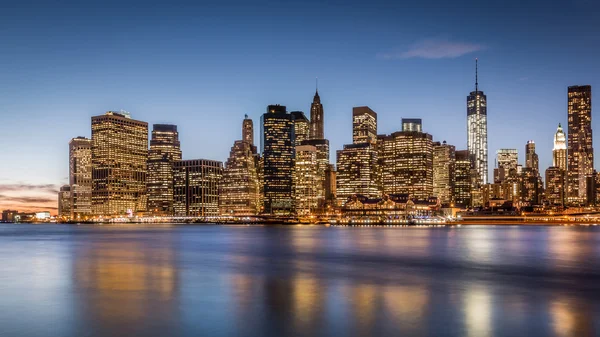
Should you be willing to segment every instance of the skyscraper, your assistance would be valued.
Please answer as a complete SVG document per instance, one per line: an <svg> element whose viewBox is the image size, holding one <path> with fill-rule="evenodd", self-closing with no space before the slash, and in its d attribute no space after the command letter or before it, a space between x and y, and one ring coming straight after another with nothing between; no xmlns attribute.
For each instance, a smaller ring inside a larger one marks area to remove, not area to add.
<svg viewBox="0 0 600 337"><path fill-rule="evenodd" d="M148 210L154 214L159 215L173 215L173 162L182 160L182 155L180 147L180 142L178 138L177 125L158 124L154 124L150 143L150 147L148 161L147 187L148 199Z"/></svg>
<svg viewBox="0 0 600 337"><path fill-rule="evenodd" d="M535 143L533 140L529 140L526 145L525 152L526 159L526 163L525 167L530 168L536 171L539 171L539 158L535 150Z"/></svg>
<svg viewBox="0 0 600 337"><path fill-rule="evenodd" d="M438 198L442 204L447 204L452 203L454 199L453 195L454 189L455 159L455 146L447 144L445 140L443 143L437 142L433 144L433 195L438 197Z"/></svg>
<svg viewBox="0 0 600 337"><path fill-rule="evenodd" d="M594 163L591 122L592 118L591 114L592 110L591 86L586 85L582 86L568 86L568 149L567 153L568 157L568 172L567 180L568 192L567 194L569 202L575 204L582 204L587 200L586 193L586 183L587 177L593 173L594 167Z"/></svg>
<svg viewBox="0 0 600 337"><path fill-rule="evenodd" d="M310 120L310 139L324 139L324 113L323 106L321 103L320 97L318 93L318 89L317 89L314 96L313 101L311 105Z"/></svg>
<svg viewBox="0 0 600 337"><path fill-rule="evenodd" d="M242 127L242 140L235 141L231 149L230 155L226 163L219 189L219 209L221 214L226 215L256 215L260 210L259 198L260 188L258 173L258 168L259 158L256 152L256 147L249 141L253 140L246 136L253 133L252 121L246 115Z"/></svg>
<svg viewBox="0 0 600 337"><path fill-rule="evenodd" d="M377 114L367 106L360 107L353 107L353 143L355 144L366 143L375 144L377 140Z"/></svg>
<svg viewBox="0 0 600 337"><path fill-rule="evenodd" d="M377 167L378 162L377 157L377 152L374 145L368 143L363 143L344 145L343 149L337 151L337 164L336 187L338 202L341 206L345 203L349 197L355 194L363 195L369 198L377 198L380 194Z"/></svg>
<svg viewBox="0 0 600 337"><path fill-rule="evenodd" d="M553 166L546 169L545 175L546 189L546 198L551 205L564 205L564 190L565 192L564 183L564 179L565 177L564 172L561 168Z"/></svg>
<svg viewBox="0 0 600 337"><path fill-rule="evenodd" d="M202 217L219 215L219 185L222 175L222 163L219 161L199 159L195 160L184 160L174 162L174 216L198 216Z"/></svg>
<svg viewBox="0 0 600 337"><path fill-rule="evenodd" d="M69 219L71 216L71 189L70 185L64 185L60 187L58 198L58 216L64 219Z"/></svg>
<svg viewBox="0 0 600 337"><path fill-rule="evenodd" d="M560 123L559 124L557 130L554 136L553 159L553 166L562 169L565 173L567 170L567 150L566 137Z"/></svg>
<svg viewBox="0 0 600 337"><path fill-rule="evenodd" d="M295 146L302 145L304 141L309 139L310 128L310 124L303 111L294 111L290 113L294 120L294 142Z"/></svg>
<svg viewBox="0 0 600 337"><path fill-rule="evenodd" d="M299 216L306 216L310 215L316 210L319 205L319 190L323 188L323 183L318 174L317 147L310 145L297 145L296 150L295 171L294 169L295 207Z"/></svg>
<svg viewBox="0 0 600 337"><path fill-rule="evenodd" d="M71 202L71 211L70 218L73 220L84 220L92 214L92 140L84 137L78 137L72 139L69 143L69 178Z"/></svg>
<svg viewBox="0 0 600 337"><path fill-rule="evenodd" d="M516 177L517 173L518 161L518 151L515 149L498 149L496 156L497 156L496 160L497 168L494 172L494 183L501 183L507 180L507 179Z"/></svg>
<svg viewBox="0 0 600 337"><path fill-rule="evenodd" d="M473 162L470 157L468 150L455 151L455 167L453 192L455 204L464 207L470 207L472 204L472 188Z"/></svg>
<svg viewBox="0 0 600 337"><path fill-rule="evenodd" d="M146 181L148 154L148 123L131 119L128 113L110 111L103 115L91 117L92 137L92 211L94 215L123 215L146 210Z"/></svg>
<svg viewBox="0 0 600 337"><path fill-rule="evenodd" d="M242 141L244 141L252 146L254 146L254 137L253 120L249 118L247 114L246 113L242 126Z"/></svg>
<svg viewBox="0 0 600 337"><path fill-rule="evenodd" d="M433 195L433 157L432 136L426 133L414 131L401 131L386 135L380 135L377 139L377 149L379 168L381 172L381 185L384 194L409 194L410 198L425 200Z"/></svg>
<svg viewBox="0 0 600 337"><path fill-rule="evenodd" d="M294 210L294 194L293 181L295 161L294 134L294 119L292 115L286 112L286 106L276 105L269 105L266 113L262 115L262 152L264 165L263 168L263 188L264 204L263 211L268 214L287 215L293 214Z"/></svg>
<svg viewBox="0 0 600 337"><path fill-rule="evenodd" d="M402 131L409 131L422 132L422 120L420 119L413 119L415 118L410 119L402 118L401 123L402 121Z"/></svg>
<svg viewBox="0 0 600 337"><path fill-rule="evenodd" d="M473 161L474 167L477 171L479 185L487 184L488 180L488 162L487 107L487 98L483 91L478 91L478 83L477 60L476 58L476 72L475 91L471 92L467 99L467 133L468 137L467 142L469 152Z"/></svg>

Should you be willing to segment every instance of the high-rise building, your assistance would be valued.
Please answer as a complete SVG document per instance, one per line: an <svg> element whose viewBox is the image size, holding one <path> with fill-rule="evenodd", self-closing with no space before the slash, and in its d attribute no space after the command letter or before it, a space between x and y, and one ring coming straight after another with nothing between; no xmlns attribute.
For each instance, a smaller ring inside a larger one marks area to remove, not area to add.
<svg viewBox="0 0 600 337"><path fill-rule="evenodd" d="M559 205L563 206L565 201L564 194L565 190L564 185L564 177L565 179L564 170L558 167L554 166L548 168L545 173L546 191L546 198L551 205Z"/></svg>
<svg viewBox="0 0 600 337"><path fill-rule="evenodd" d="M336 188L336 175L337 173L333 164L328 164L325 173L325 202L326 206L335 206L336 204L337 191Z"/></svg>
<svg viewBox="0 0 600 337"><path fill-rule="evenodd" d="M410 119L402 118L401 123L402 121L402 131L407 131L422 132L422 120L420 119Z"/></svg>
<svg viewBox="0 0 600 337"><path fill-rule="evenodd" d="M310 124L303 111L293 111L289 114L291 114L294 120L294 142L295 146L304 144L302 143L309 139L310 129Z"/></svg>
<svg viewBox="0 0 600 337"><path fill-rule="evenodd" d="M353 107L353 144L357 144L366 143L375 144L377 140L377 114L373 110L366 106L360 107Z"/></svg>
<svg viewBox="0 0 600 337"><path fill-rule="evenodd" d="M540 199L542 187L541 184L542 184L541 180L539 176L539 172L535 169L530 167L523 167L520 172L518 176L518 180L520 188L520 192L519 194L522 205L536 205L540 204Z"/></svg>
<svg viewBox="0 0 600 337"><path fill-rule="evenodd" d="M291 215L294 211L294 194L293 181L295 161L294 132L294 117L286 111L286 107L279 105L269 105L266 113L262 115L262 152L264 164L263 169L263 211L268 214L285 215Z"/></svg>
<svg viewBox="0 0 600 337"><path fill-rule="evenodd" d="M219 189L219 205L220 213L224 215L254 215L260 212L260 188L258 172L259 157L256 151L256 147L251 143L251 139L245 135L253 133L251 120L246 116L242 128L242 140L235 141L223 171L223 175Z"/></svg>
<svg viewBox="0 0 600 337"><path fill-rule="evenodd" d="M222 177L222 163L219 161L198 159L196 160L184 160L174 162L174 216L190 216L194 217L219 216L219 184Z"/></svg>
<svg viewBox="0 0 600 337"><path fill-rule="evenodd" d="M146 181L148 154L148 123L131 119L128 113L110 111L103 115L92 117L92 211L94 215L103 216L123 215L146 210Z"/></svg>
<svg viewBox="0 0 600 337"><path fill-rule="evenodd" d="M529 140L526 145L525 151L526 161L525 167L530 168L534 170L539 172L539 158L535 150L535 143L533 140Z"/></svg>
<svg viewBox="0 0 600 337"><path fill-rule="evenodd" d="M249 118L247 114L246 113L242 126L242 141L246 142L252 146L254 146L254 137L253 120Z"/></svg>
<svg viewBox="0 0 600 337"><path fill-rule="evenodd" d="M508 179L513 178L517 176L518 158L518 151L515 149L498 149L496 156L496 163L497 167L494 171L494 183L502 183Z"/></svg>
<svg viewBox="0 0 600 337"><path fill-rule="evenodd" d="M319 195L324 183L319 176L317 156L317 147L310 145L298 145L296 148L296 155L294 175L295 201L296 212L300 216L307 216L313 214L319 206Z"/></svg>
<svg viewBox="0 0 600 337"><path fill-rule="evenodd" d="M380 196L380 191L377 170L377 152L374 146L368 142L359 144L344 145L343 150L337 150L337 163L336 186L338 204L343 205L349 197L355 194L363 195L369 198L375 198Z"/></svg>
<svg viewBox="0 0 600 337"><path fill-rule="evenodd" d="M593 173L594 167L594 162L591 120L592 122L592 109L591 86L585 85L583 86L570 86L568 89L568 162L567 185L568 191L567 195L569 203L576 204L583 204L587 200L586 193L586 185L587 177Z"/></svg>
<svg viewBox="0 0 600 337"><path fill-rule="evenodd" d="M433 195L437 197L442 204L448 204L453 202L455 163L455 146L447 144L445 140L443 143L437 142L433 144Z"/></svg>
<svg viewBox="0 0 600 337"><path fill-rule="evenodd" d="M433 195L433 153L432 136L426 133L414 131L401 131L386 135L380 135L377 139L377 147L379 168L381 171L381 185L384 194L409 194L410 198L426 200Z"/></svg>
<svg viewBox="0 0 600 337"><path fill-rule="evenodd" d="M566 136L562 128L560 122L557 129L557 130L554 136L553 159L553 166L562 169L565 173L567 170L567 151Z"/></svg>
<svg viewBox="0 0 600 337"><path fill-rule="evenodd" d="M478 91L478 83L477 60L476 58L476 72L475 91L471 92L467 98L467 132L468 136L467 143L469 152L479 178L477 184L482 185L488 183L488 161L487 106L487 98L483 91Z"/></svg>
<svg viewBox="0 0 600 337"><path fill-rule="evenodd" d="M148 210L154 214L159 215L173 215L173 162L182 160L182 155L178 136L177 125L154 124L150 144L148 160L147 189L148 197Z"/></svg>
<svg viewBox="0 0 600 337"><path fill-rule="evenodd" d="M470 207L472 204L472 179L474 171L472 158L471 160L468 150L455 151L455 164L454 181L453 192L455 205L465 207Z"/></svg>
<svg viewBox="0 0 600 337"><path fill-rule="evenodd" d="M311 105L310 120L310 139L324 139L324 113L323 106L321 103L320 97L317 89L316 91Z"/></svg>
<svg viewBox="0 0 600 337"><path fill-rule="evenodd" d="M86 220L92 213L92 140L84 137L75 137L69 143L69 182L71 193L71 211L70 218L73 220Z"/></svg>
<svg viewBox="0 0 600 337"><path fill-rule="evenodd" d="M60 187L58 198L58 216L64 219L67 219L71 217L71 185L64 185Z"/></svg>

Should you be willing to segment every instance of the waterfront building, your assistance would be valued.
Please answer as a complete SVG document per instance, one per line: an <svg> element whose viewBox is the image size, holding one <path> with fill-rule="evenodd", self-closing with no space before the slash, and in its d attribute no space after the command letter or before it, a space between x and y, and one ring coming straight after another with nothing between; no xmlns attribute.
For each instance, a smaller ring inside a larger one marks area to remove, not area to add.
<svg viewBox="0 0 600 337"><path fill-rule="evenodd" d="M515 149L498 149L496 157L496 168L494 171L494 183L501 183L511 179L516 178L517 174L518 162L518 151Z"/></svg>
<svg viewBox="0 0 600 337"><path fill-rule="evenodd" d="M184 160L174 162L173 177L174 175L174 216L181 216L202 217L219 215L219 184L223 174L222 162L213 160L197 159L195 160Z"/></svg>
<svg viewBox="0 0 600 337"><path fill-rule="evenodd" d="M155 215L173 215L173 162L182 160L182 154L176 125L158 124L154 124L150 144L148 159L147 189L148 197L148 211Z"/></svg>
<svg viewBox="0 0 600 337"><path fill-rule="evenodd" d="M557 205L564 206L565 198L565 187L564 189L565 177L564 170L559 167L553 166L546 169L545 174L545 185L546 183L545 195L546 199L550 205Z"/></svg>
<svg viewBox="0 0 600 337"><path fill-rule="evenodd" d="M584 204L587 199L586 194L586 185L587 177L593 173L594 167L594 161L592 135L592 128L591 124L592 120L592 109L591 86L587 85L581 86L568 86L568 151L567 192L568 202L572 204Z"/></svg>
<svg viewBox="0 0 600 337"><path fill-rule="evenodd" d="M539 205L541 200L540 199L542 187L541 184L541 180L539 176L539 172L535 169L530 167L522 167L518 177L520 191L519 195L520 197L521 205L528 206Z"/></svg>
<svg viewBox="0 0 600 337"><path fill-rule="evenodd" d="M314 213L319 206L319 202L322 197L323 185L323 181L319 175L317 155L317 147L310 145L298 145L295 150L296 155L294 175L295 201L296 213L300 216L308 216Z"/></svg>
<svg viewBox="0 0 600 337"><path fill-rule="evenodd" d="M294 193L293 182L295 161L294 132L294 117L286 111L286 107L279 105L269 105L266 113L262 115L262 153L264 165L262 169L263 175L263 212L276 215L292 215L294 212Z"/></svg>
<svg viewBox="0 0 600 337"><path fill-rule="evenodd" d="M246 114L242 127L242 140L235 141L231 149L230 154L223 171L223 175L219 189L219 210L222 215L255 215L259 213L261 205L260 203L259 164L259 158L255 146L251 143L252 139L246 135L253 133L253 127Z"/></svg>
<svg viewBox="0 0 600 337"><path fill-rule="evenodd" d="M110 111L103 115L91 117L92 135L92 211L94 215L99 216L131 215L136 212L146 210L146 181L148 154L148 123L132 119L128 113L123 111L119 112Z"/></svg>
<svg viewBox="0 0 600 337"><path fill-rule="evenodd" d="M478 185L482 185L488 183L488 145L487 122L487 98L483 91L478 90L478 77L477 60L476 58L475 87L475 91L471 92L467 98L467 132L468 138L467 140L468 150L471 155L471 159L473 162L473 166L477 173L478 177L477 181Z"/></svg>
<svg viewBox="0 0 600 337"><path fill-rule="evenodd" d="M64 185L60 187L58 195L58 216L64 219L69 219L71 216L71 185Z"/></svg>
<svg viewBox="0 0 600 337"><path fill-rule="evenodd" d="M478 177L476 171L473 167L473 162L470 157L468 150L455 151L455 165L454 178L453 193L455 205L460 207L467 208L472 206L472 202L473 176Z"/></svg>
<svg viewBox="0 0 600 337"><path fill-rule="evenodd" d="M75 137L69 143L69 176L70 194L71 198L70 203L70 209L71 213L68 217L73 220L86 220L92 213L92 143L91 139L83 137Z"/></svg>
<svg viewBox="0 0 600 337"><path fill-rule="evenodd" d="M374 145L368 142L345 145L343 149L337 151L337 163L336 186L338 204L343 205L352 194L359 194L369 198L374 198L379 197L380 191L377 170L378 163L377 151Z"/></svg>
<svg viewBox="0 0 600 337"><path fill-rule="evenodd" d="M353 144L358 144L365 143L376 144L377 138L377 114L373 110L366 106L359 107L353 107Z"/></svg>
<svg viewBox="0 0 600 337"><path fill-rule="evenodd" d="M290 113L294 120L294 142L295 146L304 144L302 143L309 139L310 129L310 125L309 121L305 115L303 111L292 111Z"/></svg>
<svg viewBox="0 0 600 337"><path fill-rule="evenodd" d="M455 146L447 144L445 140L443 143L437 142L433 143L433 159L432 163L433 167L433 195L439 198L442 205L451 204L454 200L454 186L455 160Z"/></svg>
<svg viewBox="0 0 600 337"><path fill-rule="evenodd" d="M333 164L328 164L325 171L325 204L327 208L335 207L337 203L336 202L337 195L336 184L336 177L337 173Z"/></svg>
<svg viewBox="0 0 600 337"><path fill-rule="evenodd" d="M6 223L10 223L15 222L15 217L19 212L15 210L3 210L2 213L2 222Z"/></svg>
<svg viewBox="0 0 600 337"><path fill-rule="evenodd" d="M386 135L379 135L377 139L377 144L379 167L381 171L381 183L383 194L409 194L412 199L425 200L433 195L433 151L432 136L426 133L415 131L401 131Z"/></svg>

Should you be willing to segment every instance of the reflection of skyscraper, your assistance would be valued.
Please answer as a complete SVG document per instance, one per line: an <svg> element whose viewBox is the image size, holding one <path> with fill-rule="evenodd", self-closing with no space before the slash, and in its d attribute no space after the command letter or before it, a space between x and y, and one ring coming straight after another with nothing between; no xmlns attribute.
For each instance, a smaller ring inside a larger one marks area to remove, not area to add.
<svg viewBox="0 0 600 337"><path fill-rule="evenodd" d="M150 144L148 163L147 188L148 192L148 210L154 214L163 215L173 215L173 163L182 159L179 139L176 125L154 124Z"/></svg>
<svg viewBox="0 0 600 337"><path fill-rule="evenodd" d="M585 202L586 198L586 178L593 173L594 165L591 118L591 86L587 85L583 86L572 86L568 88L568 174L567 184L568 186L568 202L579 204Z"/></svg>
<svg viewBox="0 0 600 337"><path fill-rule="evenodd" d="M91 121L92 131L92 210L95 215L123 215L131 211L146 211L146 182L148 151L148 123L131 119L128 113L110 111L103 115L92 117Z"/></svg>
<svg viewBox="0 0 600 337"><path fill-rule="evenodd" d="M293 176L295 155L294 148L294 120L292 115L286 112L286 106L274 105L269 105L266 113L262 115L262 153L264 162L263 171L263 194L264 212L271 214L288 215L294 213Z"/></svg>
<svg viewBox="0 0 600 337"><path fill-rule="evenodd" d="M71 213L70 218L73 220L84 220L93 213L91 207L92 197L92 152L91 147L92 143L90 139L83 137L78 137L72 139L69 143L69 183L71 187Z"/></svg>
<svg viewBox="0 0 600 337"><path fill-rule="evenodd" d="M487 131L487 98L483 91L478 91L477 63L476 59L476 74L475 91L471 92L467 99L467 118L468 150L472 157L474 167L477 171L479 185L488 183L488 154Z"/></svg>

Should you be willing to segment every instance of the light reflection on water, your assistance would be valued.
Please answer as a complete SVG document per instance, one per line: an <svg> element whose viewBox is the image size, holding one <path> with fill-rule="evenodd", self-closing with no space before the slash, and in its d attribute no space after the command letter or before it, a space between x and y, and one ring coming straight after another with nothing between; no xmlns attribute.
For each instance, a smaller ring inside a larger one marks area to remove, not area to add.
<svg viewBox="0 0 600 337"><path fill-rule="evenodd" d="M505 227L421 228L365 228L198 226L123 227L0 225L0 336L110 336L114 335L241 336L446 336L592 336L600 334L600 230L593 228L565 227Z"/></svg>

